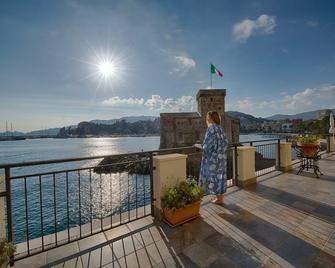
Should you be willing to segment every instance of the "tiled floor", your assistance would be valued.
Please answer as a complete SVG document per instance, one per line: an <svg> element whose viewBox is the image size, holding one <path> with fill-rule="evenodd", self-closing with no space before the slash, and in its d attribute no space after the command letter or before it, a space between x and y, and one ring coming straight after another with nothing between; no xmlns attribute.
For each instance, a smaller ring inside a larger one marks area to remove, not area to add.
<svg viewBox="0 0 335 268"><path fill-rule="evenodd" d="M201 210L201 218L195 220L176 228L171 228L163 223L153 223L150 217L137 221L41 254L16 262L14 267L36 267L44 265L58 267L240 267L335 267L335 154L319 162L320 168L325 175L318 180L312 174L304 173L298 176L294 172L290 173L273 172L265 177L259 178L257 185L245 189L231 188L225 196L225 205L219 206L204 200Z"/></svg>

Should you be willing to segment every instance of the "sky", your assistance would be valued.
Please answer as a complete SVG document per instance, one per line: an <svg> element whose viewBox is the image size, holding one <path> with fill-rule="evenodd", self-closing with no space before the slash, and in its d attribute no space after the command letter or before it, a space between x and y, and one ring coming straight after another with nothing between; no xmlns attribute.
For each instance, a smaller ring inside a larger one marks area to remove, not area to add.
<svg viewBox="0 0 335 268"><path fill-rule="evenodd" d="M210 62L224 74L223 78L213 75L213 88L227 88L226 109L264 117L279 113L288 114L327 108L335 108L335 2L298 0L234 1L222 0L200 1L168 0L164 1L134 0L113 1L39 0L2 0L0 7L0 131L5 130L5 121L11 122L16 130L23 131L64 126L95 119L109 119L137 115L157 115L161 112L196 111L195 95L199 89L207 89L210 84ZM113 66L107 73L102 69L104 65Z"/></svg>

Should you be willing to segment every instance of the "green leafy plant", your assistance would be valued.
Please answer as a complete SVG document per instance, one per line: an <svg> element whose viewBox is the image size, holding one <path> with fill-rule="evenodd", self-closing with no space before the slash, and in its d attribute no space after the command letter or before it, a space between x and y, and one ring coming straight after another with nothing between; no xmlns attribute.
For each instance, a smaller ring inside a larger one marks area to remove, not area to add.
<svg viewBox="0 0 335 268"><path fill-rule="evenodd" d="M0 267L6 267L7 263L8 264L10 257L11 256L15 253L16 249L16 246L9 242L5 239L1 239L0 242Z"/></svg>
<svg viewBox="0 0 335 268"><path fill-rule="evenodd" d="M184 207L189 204L191 204L200 200L201 200L204 195L204 190L200 187L197 184L194 180L187 180L189 181L184 181L180 183L176 186L168 188L165 193L164 197L162 199L162 207L165 208L174 210L180 208Z"/></svg>
<svg viewBox="0 0 335 268"><path fill-rule="evenodd" d="M311 135L307 136L300 136L296 138L296 141L301 144L314 143L319 141L320 140L320 136L318 135Z"/></svg>

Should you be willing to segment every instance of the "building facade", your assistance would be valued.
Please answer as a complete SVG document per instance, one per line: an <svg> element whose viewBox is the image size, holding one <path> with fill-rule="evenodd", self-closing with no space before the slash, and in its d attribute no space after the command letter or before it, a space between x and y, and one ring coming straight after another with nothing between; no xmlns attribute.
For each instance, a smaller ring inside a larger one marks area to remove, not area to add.
<svg viewBox="0 0 335 268"><path fill-rule="evenodd" d="M225 103L226 89L200 89L196 96L198 107L198 112L180 113L160 113L160 149L188 146L191 146L196 143L202 143L207 129L206 116L208 111L217 111L221 117L222 125L225 129L229 142L235 143L239 141L240 127L240 123L239 119L229 117L225 115Z"/></svg>

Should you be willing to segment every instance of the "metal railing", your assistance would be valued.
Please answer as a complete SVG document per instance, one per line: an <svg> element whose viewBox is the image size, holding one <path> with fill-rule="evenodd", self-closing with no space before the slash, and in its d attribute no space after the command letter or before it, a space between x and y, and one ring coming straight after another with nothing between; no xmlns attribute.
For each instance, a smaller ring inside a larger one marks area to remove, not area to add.
<svg viewBox="0 0 335 268"><path fill-rule="evenodd" d="M20 175L11 175L12 169L26 167L49 165L69 162L73 163L85 160L97 160L102 158L106 159L106 156L54 160L5 165L0 167L5 169L7 225L7 239L18 245L15 260L28 256L98 233L149 215L152 213L152 153L142 153L120 155L120 160L130 156L138 158L132 161L121 161L116 163L97 165L85 163L83 167L43 172L23 173L21 169ZM125 172L129 165L135 166L136 173Z"/></svg>
<svg viewBox="0 0 335 268"><path fill-rule="evenodd" d="M6 198L7 239L17 244L17 252L12 261L36 254L92 235L153 214L153 156L158 154L177 153L187 154L187 176L197 180L199 176L202 152L194 147L177 148L124 154L36 161L0 165L0 169L4 169L6 189L0 196ZM237 185L238 173L237 146L250 145L256 147L256 172L257 176L273 171L280 156L279 148L280 138L267 140L244 142L230 145L227 151L227 187Z"/></svg>
<svg viewBox="0 0 335 268"><path fill-rule="evenodd" d="M250 141L240 142L239 145L244 146L252 146L256 148L255 155L255 165L256 177L258 177L274 171L280 169L280 143L281 139L277 138L278 139L267 139L254 141Z"/></svg>
<svg viewBox="0 0 335 268"><path fill-rule="evenodd" d="M17 245L17 251L11 262L21 259L113 228L118 226L153 214L153 156L158 154L177 153L187 154L187 176L197 180L199 176L202 152L194 147L177 148L116 155L108 155L88 157L59 159L16 163L0 165L0 169L4 169L6 190L0 193L1 197L6 198L7 239ZM234 185L233 158L230 162L229 186Z"/></svg>

